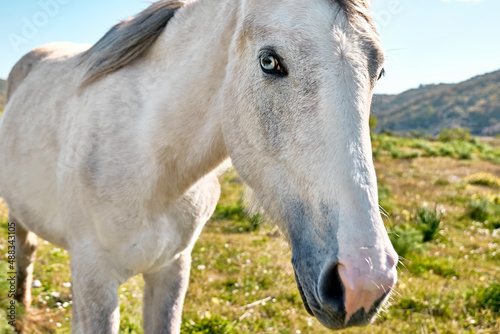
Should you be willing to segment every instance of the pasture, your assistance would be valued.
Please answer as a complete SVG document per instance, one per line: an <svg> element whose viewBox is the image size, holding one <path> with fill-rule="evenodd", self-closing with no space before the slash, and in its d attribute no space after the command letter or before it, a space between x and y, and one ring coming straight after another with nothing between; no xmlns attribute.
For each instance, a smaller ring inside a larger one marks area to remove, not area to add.
<svg viewBox="0 0 500 334"><path fill-rule="evenodd" d="M403 138L386 135L372 135L381 206L387 211L386 226L396 250L401 257L398 282L389 304L371 327L346 330L341 333L500 333L500 140L481 141L476 139L431 141L419 138ZM220 177L223 192L215 213L205 227L194 249L190 283L184 307L182 333L329 333L304 308L296 286L290 261L291 254L276 228L259 216L250 216L245 213L243 201L244 188L234 170L230 169ZM70 255L65 251L40 240L34 275L38 287L33 288L33 311L27 315L18 307L17 317L32 321L25 330L29 333L69 333L71 328ZM141 333L142 279L139 275L120 287L121 333ZM0 306L4 313L8 304L7 264L5 255L7 247L7 210L0 201L0 252L5 260L0 261ZM5 320L0 325L0 333L13 333Z"/></svg>

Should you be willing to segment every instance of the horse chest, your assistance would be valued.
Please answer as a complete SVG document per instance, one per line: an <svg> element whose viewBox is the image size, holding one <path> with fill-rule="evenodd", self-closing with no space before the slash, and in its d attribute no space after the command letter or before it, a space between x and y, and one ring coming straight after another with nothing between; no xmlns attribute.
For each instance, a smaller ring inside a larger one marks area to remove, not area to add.
<svg viewBox="0 0 500 334"><path fill-rule="evenodd" d="M196 222L175 214L175 212L169 212L156 219L152 220L145 220L137 222L134 227L113 226L112 224L98 228L98 234L100 242L106 249L111 250L111 261L120 265L126 273L133 275L140 273L155 272L173 260L183 251L190 248L194 243L199 233L196 232L202 228Z"/></svg>

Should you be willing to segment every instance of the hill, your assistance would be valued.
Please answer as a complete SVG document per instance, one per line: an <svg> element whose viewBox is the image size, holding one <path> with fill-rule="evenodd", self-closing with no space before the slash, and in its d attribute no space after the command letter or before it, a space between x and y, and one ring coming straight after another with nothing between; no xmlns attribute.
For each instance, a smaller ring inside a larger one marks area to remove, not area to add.
<svg viewBox="0 0 500 334"><path fill-rule="evenodd" d="M450 84L428 85L407 91L397 95L375 95L373 101L372 112L378 119L378 124L374 131L389 130L399 132L420 131L434 135L444 128L462 127L469 128L472 134L479 135L494 135L500 132L500 70L495 72L478 76L458 84Z"/></svg>
<svg viewBox="0 0 500 334"><path fill-rule="evenodd" d="M0 80L0 107L2 110L6 102L5 99L6 91L6 87L7 83L5 80L1 79Z"/></svg>

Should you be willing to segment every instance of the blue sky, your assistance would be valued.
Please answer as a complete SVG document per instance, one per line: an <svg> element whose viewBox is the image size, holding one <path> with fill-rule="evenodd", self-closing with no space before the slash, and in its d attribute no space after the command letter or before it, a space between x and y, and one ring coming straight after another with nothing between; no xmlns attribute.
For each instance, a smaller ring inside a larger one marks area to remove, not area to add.
<svg viewBox="0 0 500 334"><path fill-rule="evenodd" d="M372 11L386 50L386 77L378 83L377 93L397 93L424 84L446 82L458 82L479 74L500 69L500 0L373 0ZM138 0L2 0L0 4L0 78L6 78L11 68L23 54L40 45L55 41L68 41L84 43L94 43L114 24L122 19L132 16L149 5L148 1Z"/></svg>

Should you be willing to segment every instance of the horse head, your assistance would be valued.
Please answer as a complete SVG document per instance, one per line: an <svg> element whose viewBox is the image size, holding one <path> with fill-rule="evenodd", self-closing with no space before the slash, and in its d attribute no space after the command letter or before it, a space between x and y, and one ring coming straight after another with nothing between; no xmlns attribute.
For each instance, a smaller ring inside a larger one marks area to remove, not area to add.
<svg viewBox="0 0 500 334"><path fill-rule="evenodd" d="M376 177L372 157L369 124L370 105L374 87L382 72L384 58L379 38L368 12L366 0L292 0L280 1L246 0L241 3L239 19L231 45L224 86L223 133L229 154L238 173L253 190L257 201L279 226L291 245L296 281L306 309L328 328L337 329L370 323L397 280L397 255L390 242L379 211Z"/></svg>

